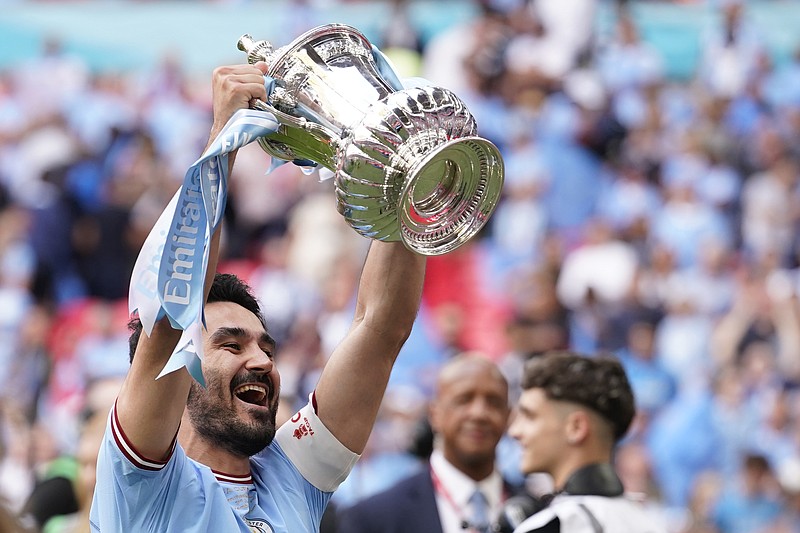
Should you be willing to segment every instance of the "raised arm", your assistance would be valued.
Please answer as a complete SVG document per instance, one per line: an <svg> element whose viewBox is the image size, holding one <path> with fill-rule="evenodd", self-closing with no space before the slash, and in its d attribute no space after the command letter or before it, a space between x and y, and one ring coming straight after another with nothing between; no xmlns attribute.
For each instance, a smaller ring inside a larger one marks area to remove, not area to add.
<svg viewBox="0 0 800 533"><path fill-rule="evenodd" d="M371 432L397 355L411 332L419 307L425 273L425 258L406 249L402 243L388 243L375 241L371 244L358 289L358 297L353 325L345 338L332 354L322 373L316 391L319 418L339 441L353 452L361 453Z"/></svg>
<svg viewBox="0 0 800 533"><path fill-rule="evenodd" d="M185 407L192 378L184 368L156 380L156 376L161 372L180 338L181 332L172 328L165 317L156 323L149 338L143 331L139 339L132 364L118 397L116 411L121 427L128 441L142 457L157 461L166 458L176 434ZM212 77L213 103L213 121L209 143L214 139L236 110L247 108L253 98L266 99L266 92L263 76L266 72L266 64L260 63L255 65L241 65L220 67L215 70ZM206 295L214 276L218 259L219 227L210 243L208 271L205 282ZM235 153L229 155L229 166L233 165Z"/></svg>
<svg viewBox="0 0 800 533"><path fill-rule="evenodd" d="M410 333L419 307L424 279L425 258L406 249L402 243L388 243L373 241L361 275L354 322L343 342L337 347L325 367L316 389L318 417L341 443L352 451L361 454L371 431L395 361L400 349Z"/></svg>

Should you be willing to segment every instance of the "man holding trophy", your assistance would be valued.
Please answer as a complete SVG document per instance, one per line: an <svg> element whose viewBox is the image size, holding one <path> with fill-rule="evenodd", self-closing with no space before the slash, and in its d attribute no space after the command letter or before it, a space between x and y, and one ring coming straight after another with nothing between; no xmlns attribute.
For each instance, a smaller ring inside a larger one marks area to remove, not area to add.
<svg viewBox="0 0 800 533"><path fill-rule="evenodd" d="M209 148L187 174L183 184L145 242L131 278L130 308L138 314L131 324L131 367L108 421L98 461L97 482L90 518L93 531L182 532L318 532L320 519L334 490L346 477L367 443L395 360L412 327L420 303L426 256L448 252L476 233L491 214L502 183L502 163L492 143L474 136L474 122L460 101L432 88L406 92L379 73L381 57L357 31L336 24L310 31L276 55L263 43L243 38L239 45L248 53L249 64L216 68L213 75L213 123ZM349 332L330 357L307 404L280 428L274 427L281 380L274 359L275 346L256 301L245 284L232 275L216 274L221 222L230 171L237 148L255 139L274 157L327 167L335 173L338 209L355 230L373 239L360 278L354 319ZM360 92L359 101L345 101L342 93ZM372 96L363 87L376 88Z"/></svg>

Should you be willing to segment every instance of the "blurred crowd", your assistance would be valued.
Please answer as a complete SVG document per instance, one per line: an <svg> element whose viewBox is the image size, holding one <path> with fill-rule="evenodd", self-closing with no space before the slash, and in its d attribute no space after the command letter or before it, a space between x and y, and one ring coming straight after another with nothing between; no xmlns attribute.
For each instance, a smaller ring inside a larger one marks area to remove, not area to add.
<svg viewBox="0 0 800 533"><path fill-rule="evenodd" d="M613 3L614 27L602 35L597 30L598 0L473 0L476 16L432 36L423 36L404 1L389 2L386 27L376 42L404 76L420 76L456 92L476 116L480 133L502 149L506 171L504 194L490 222L479 236L451 254L430 259L422 309L414 333L402 352L367 452L333 500L350 504L415 471L426 433L419 430L437 366L456 353L481 350L501 364L516 396L523 362L549 349L569 347L583 353L612 352L623 361L637 395L639 416L615 459L628 491L643 493L674 533L800 533L800 110L800 49L788 62L776 63L744 0L720 0L709 5L711 25L698 37L700 56L691 80L672 80L666 75L664 57L642 37L633 1ZM31 509L30 496L47 478L66 477L78 487L68 508L73 519L49 520L47 532L80 531L92 485L98 431L128 366L127 285L140 245L204 146L210 123L210 77L189 76L173 56L146 72L94 72L54 40L46 43L40 56L0 72L0 427L0 499L34 528L52 517ZM288 163L270 170L269 157L255 143L241 150L230 184L221 269L247 278L263 305L278 351L285 407L295 408L312 390L320 366L350 323L357 276L367 245L336 213L333 182ZM509 477L515 475L515 444L507 441L500 458ZM532 490L545 490L546 481L530 480Z"/></svg>

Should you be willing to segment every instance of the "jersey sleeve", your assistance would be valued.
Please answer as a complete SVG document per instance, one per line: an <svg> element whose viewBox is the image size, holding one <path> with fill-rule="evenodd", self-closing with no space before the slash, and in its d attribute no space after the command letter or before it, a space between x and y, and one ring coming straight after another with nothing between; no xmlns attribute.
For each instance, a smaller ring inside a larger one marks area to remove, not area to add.
<svg viewBox="0 0 800 533"><path fill-rule="evenodd" d="M115 404L111 411L109 425L107 433L110 428L110 436L118 451L127 459L131 466L139 470L156 472L162 470L167 465L169 460L173 455L175 451L177 443L177 432L173 439L169 451L168 456L166 460L155 460L149 459L140 454L130 442L120 424L117 414Z"/></svg>
<svg viewBox="0 0 800 533"><path fill-rule="evenodd" d="M334 492L349 473L361 455L353 452L340 443L317 416L314 406L314 397L312 392L309 403L279 428L276 434L276 441L288 458L306 480L320 490L326 492Z"/></svg>
<svg viewBox="0 0 800 533"><path fill-rule="evenodd" d="M103 524L104 529L113 524L120 527L141 522L143 509L147 515L146 519L156 523L169 516L174 499L166 494L170 485L169 480L178 477L183 455L174 438L167 460L161 461L149 459L141 455L129 441L119 423L115 406L111 410L98 457L97 468L97 479L92 508L92 522Z"/></svg>

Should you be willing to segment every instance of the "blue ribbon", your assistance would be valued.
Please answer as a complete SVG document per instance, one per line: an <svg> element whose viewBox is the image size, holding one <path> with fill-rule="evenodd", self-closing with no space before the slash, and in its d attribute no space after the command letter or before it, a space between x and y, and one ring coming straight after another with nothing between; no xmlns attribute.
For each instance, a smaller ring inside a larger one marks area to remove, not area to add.
<svg viewBox="0 0 800 533"><path fill-rule="evenodd" d="M199 383L204 383L200 366L202 356L201 327L204 323L203 305L204 283L208 267L210 239L223 217L227 198L228 154L233 151L259 138L277 130L279 123L272 114L263 111L244 109L236 112L200 158L188 169L182 185L156 223L140 251L131 280L129 300L129 311L138 313L145 331L149 336L156 321L167 315L172 327L184 331L183 336L159 377L185 366Z"/></svg>

